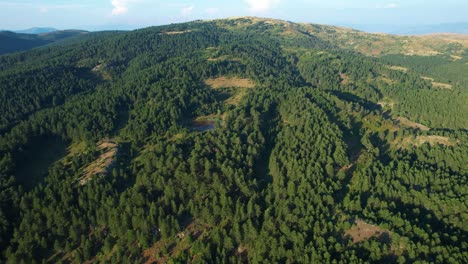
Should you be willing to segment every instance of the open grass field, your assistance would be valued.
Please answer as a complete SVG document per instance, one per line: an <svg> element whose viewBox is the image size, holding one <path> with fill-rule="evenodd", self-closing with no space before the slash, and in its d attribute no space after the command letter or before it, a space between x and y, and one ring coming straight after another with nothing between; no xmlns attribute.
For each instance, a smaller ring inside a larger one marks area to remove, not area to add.
<svg viewBox="0 0 468 264"><path fill-rule="evenodd" d="M205 81L205 85L206 84L212 88L216 89L221 88L251 88L255 87L255 83L251 80L247 78L232 77L220 76L220 77L208 79Z"/></svg>

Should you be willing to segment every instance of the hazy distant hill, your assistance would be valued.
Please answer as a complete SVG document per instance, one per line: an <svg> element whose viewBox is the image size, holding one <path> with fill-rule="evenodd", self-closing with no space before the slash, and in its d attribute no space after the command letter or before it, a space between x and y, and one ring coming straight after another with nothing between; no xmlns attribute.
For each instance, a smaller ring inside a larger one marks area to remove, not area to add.
<svg viewBox="0 0 468 264"><path fill-rule="evenodd" d="M378 25L380 24L374 25L352 24L346 25L348 27L368 32L383 32L391 34L406 35L420 35L424 34L445 33L468 34L468 22L462 22L458 23L435 24L421 25Z"/></svg>
<svg viewBox="0 0 468 264"><path fill-rule="evenodd" d="M14 30L13 32L17 33L30 34L40 34L52 32L56 31L60 31L59 30L55 28L45 27L35 27L31 28L22 30Z"/></svg>
<svg viewBox="0 0 468 264"><path fill-rule="evenodd" d="M55 31L47 33L37 34L31 34L17 33L9 31L0 31L0 55L14 52L28 50L37 47L49 44L57 41L87 33L87 31L75 30L65 30L61 31Z"/></svg>
<svg viewBox="0 0 468 264"><path fill-rule="evenodd" d="M417 26L404 28L402 27L394 30L388 32L395 34L414 35L426 34L441 33L449 33L468 34L468 22L463 23L455 23L445 24L433 25Z"/></svg>

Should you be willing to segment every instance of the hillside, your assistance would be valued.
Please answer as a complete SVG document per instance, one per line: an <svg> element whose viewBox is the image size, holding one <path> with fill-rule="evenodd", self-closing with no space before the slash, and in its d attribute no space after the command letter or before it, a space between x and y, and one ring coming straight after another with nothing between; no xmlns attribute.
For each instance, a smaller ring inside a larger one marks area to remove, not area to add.
<svg viewBox="0 0 468 264"><path fill-rule="evenodd" d="M461 263L467 259L468 209L466 205L468 168L468 88L465 68L467 48L458 44L448 48L455 37L421 37L437 54L407 55L407 48L396 49L387 45L379 52L372 51L381 36L386 41L405 41L399 37L375 35L346 29L251 17L242 17L153 27L127 32L98 32L56 45L0 57L0 262L93 263L393 263ZM371 45L365 50L344 43L358 40ZM420 38L404 37L419 44Z"/></svg>
<svg viewBox="0 0 468 264"><path fill-rule="evenodd" d="M23 33L16 33L8 31L0 31L0 55L15 52L28 50L62 40L73 37L82 35L87 33L86 31L76 30L65 30L61 31L57 31L42 33L34 33L29 34Z"/></svg>

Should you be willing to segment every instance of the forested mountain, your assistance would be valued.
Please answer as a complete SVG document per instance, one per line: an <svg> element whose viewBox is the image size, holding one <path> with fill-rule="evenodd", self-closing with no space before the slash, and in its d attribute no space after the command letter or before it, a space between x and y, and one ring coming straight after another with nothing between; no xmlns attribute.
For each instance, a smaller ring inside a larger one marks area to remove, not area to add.
<svg viewBox="0 0 468 264"><path fill-rule="evenodd" d="M55 42L61 40L77 36L80 36L87 33L87 31L77 30L64 30L60 31L56 31L43 33L18 33L7 31L0 31L0 55L15 52L28 50Z"/></svg>
<svg viewBox="0 0 468 264"><path fill-rule="evenodd" d="M343 46L328 27L257 18L238 18L158 26L133 31L91 33L74 40L0 57L0 262L13 263L379 263L464 263L468 258L468 210L467 206L468 112L467 48L456 45L457 55L442 52L431 56L409 56L398 52L369 56Z"/></svg>

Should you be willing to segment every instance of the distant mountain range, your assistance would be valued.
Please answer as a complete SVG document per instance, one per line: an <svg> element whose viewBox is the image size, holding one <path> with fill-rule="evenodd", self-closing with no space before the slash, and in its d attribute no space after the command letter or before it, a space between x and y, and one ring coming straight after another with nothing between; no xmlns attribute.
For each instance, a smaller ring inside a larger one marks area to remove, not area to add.
<svg viewBox="0 0 468 264"><path fill-rule="evenodd" d="M391 34L404 35L417 35L439 33L449 33L468 34L468 22L463 22L459 23L436 24L432 25L419 25L415 26L405 25L367 25L351 24L347 26L368 32L382 32Z"/></svg>
<svg viewBox="0 0 468 264"><path fill-rule="evenodd" d="M0 55L15 52L27 50L55 42L72 37L82 35L88 33L87 31L77 30L61 30L59 31L55 30L50 32L42 33L31 33L27 34L8 31L0 31ZM41 30L45 30L45 28L41 29L37 28L36 32L39 32Z"/></svg>
<svg viewBox="0 0 468 264"><path fill-rule="evenodd" d="M18 30L12 31L16 33L31 34L41 34L48 33L56 31L60 31L58 29L49 27L35 27L31 28L22 30Z"/></svg>

